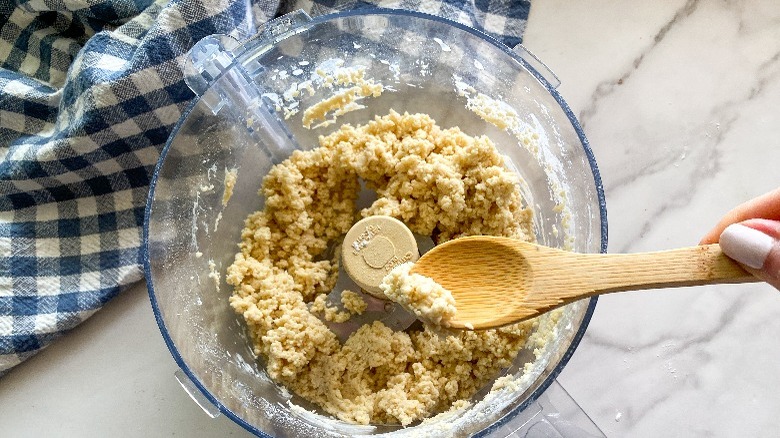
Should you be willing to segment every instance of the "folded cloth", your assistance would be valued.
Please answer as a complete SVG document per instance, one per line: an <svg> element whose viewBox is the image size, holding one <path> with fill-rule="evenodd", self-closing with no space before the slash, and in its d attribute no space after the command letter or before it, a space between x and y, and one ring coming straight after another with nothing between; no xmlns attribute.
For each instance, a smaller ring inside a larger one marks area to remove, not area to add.
<svg viewBox="0 0 780 438"><path fill-rule="evenodd" d="M197 40L214 33L228 34L238 29L251 29L278 15L301 8L312 15L369 6L412 9L449 18L485 31L511 47L520 42L531 3L527 1L497 0L413 0L368 2L349 0L217 0L18 0L0 5L0 376L87 318L126 287L142 279L141 240L144 210L151 174L171 130L194 95L185 84L182 75L183 57Z"/></svg>

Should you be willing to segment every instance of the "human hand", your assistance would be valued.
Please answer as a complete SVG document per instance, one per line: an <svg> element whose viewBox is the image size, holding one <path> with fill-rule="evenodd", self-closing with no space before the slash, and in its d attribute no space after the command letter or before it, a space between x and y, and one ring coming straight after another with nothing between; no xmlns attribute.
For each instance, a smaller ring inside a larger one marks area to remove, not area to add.
<svg viewBox="0 0 780 438"><path fill-rule="evenodd" d="M724 253L741 264L748 271L780 290L780 188L770 192L737 206L723 217L719 224L707 233L700 243L707 244L719 242Z"/></svg>

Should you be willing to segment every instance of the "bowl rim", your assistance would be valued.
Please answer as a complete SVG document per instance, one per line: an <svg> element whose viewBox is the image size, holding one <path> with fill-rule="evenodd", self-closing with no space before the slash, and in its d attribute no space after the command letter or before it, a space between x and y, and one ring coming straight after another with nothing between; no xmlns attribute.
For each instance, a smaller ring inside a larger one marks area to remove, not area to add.
<svg viewBox="0 0 780 438"><path fill-rule="evenodd" d="M489 34L452 20L429 14L410 10L379 8L360 8L352 10L333 13L316 17L302 26L310 27L335 19L364 15L383 15L406 16L425 19L449 25L474 35L492 44L518 62L539 81L557 102L572 125L581 143L591 169L596 190L599 213L601 238L600 243L600 253L606 253L608 238L607 210L603 185L594 154L580 124L571 109L560 94L543 75L518 54ZM162 150L151 179L144 214L141 255L143 260L143 269L149 297L156 322L167 347L177 365L203 396L223 414L248 431L260 437L272 437L244 420L216 399L190 369L174 344L169 334L159 308L151 278L151 267L149 257L149 222L156 185L160 171L174 139L191 112L201 99L196 96L183 112L173 129ZM595 296L589 299L588 305L578 330L573 337L569 346L556 365L539 386L521 403L512 409L496 422L474 434L473 437L483 437L505 424L537 400L553 382L566 365L581 341L593 315L599 297Z"/></svg>

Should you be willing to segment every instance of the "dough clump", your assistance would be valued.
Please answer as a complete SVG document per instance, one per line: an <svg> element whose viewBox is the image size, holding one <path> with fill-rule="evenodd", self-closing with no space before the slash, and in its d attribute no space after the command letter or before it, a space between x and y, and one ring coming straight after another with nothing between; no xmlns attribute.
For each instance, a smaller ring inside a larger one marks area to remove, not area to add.
<svg viewBox="0 0 780 438"><path fill-rule="evenodd" d="M262 358L270 377L343 421L361 424L384 423L407 425L446 410L455 403L467 399L495 378L500 370L510 365L533 331L534 322L528 321L492 330L456 332L445 336L430 327L404 332L394 331L379 322L363 325L343 344L309 308L333 289L338 272L338 260L325 258L327 251L361 216L388 215L403 221L413 232L431 237L436 244L465 235L497 235L532 241L532 212L524 207L518 188L518 177L506 169L502 157L488 137L470 137L455 127L442 130L428 115L391 113L361 126L346 125L319 140L320 146L307 151L295 151L289 159L273 167L263 181L264 209L248 215L234 262L228 269L226 279L234 288L229 304L244 318L256 354ZM362 183L378 197L369 207L358 211L355 205ZM361 308L349 294L344 307Z"/></svg>
<svg viewBox="0 0 780 438"><path fill-rule="evenodd" d="M410 261L393 269L383 280L380 286L384 295L389 299L398 303L408 311L414 313L421 320L427 323L436 325L447 326L449 321L454 317L457 311L454 298L451 292L430 278L419 274L411 273L410 269L414 266Z"/></svg>
<svg viewBox="0 0 780 438"><path fill-rule="evenodd" d="M318 295L309 307L310 311L315 314L322 314L326 321L341 323L348 321L355 314L360 315L366 310L367 304L364 300L358 293L347 290L343 290L341 296L341 302L346 311L342 311L336 306L330 306L327 302L327 295L323 294Z"/></svg>

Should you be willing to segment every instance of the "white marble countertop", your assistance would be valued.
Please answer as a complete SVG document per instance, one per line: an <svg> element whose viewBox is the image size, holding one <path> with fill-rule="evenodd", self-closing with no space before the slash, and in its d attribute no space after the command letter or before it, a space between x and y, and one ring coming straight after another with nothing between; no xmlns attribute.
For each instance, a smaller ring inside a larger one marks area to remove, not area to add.
<svg viewBox="0 0 780 438"><path fill-rule="evenodd" d="M581 121L599 163L607 197L611 252L631 252L693 245L731 206L779 186L780 147L776 144L780 125L780 8L776 1L667 0L662 2L534 0L524 43L556 72L564 84L559 89ZM780 293L764 284L657 291L602 297L583 342L558 380L608 436L776 436L780 427L780 372ZM186 394L172 376L176 367L157 329L143 283L123 293L80 327L0 380L0 428L3 436L189 436L250 436L224 416L210 420Z"/></svg>

